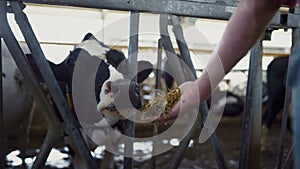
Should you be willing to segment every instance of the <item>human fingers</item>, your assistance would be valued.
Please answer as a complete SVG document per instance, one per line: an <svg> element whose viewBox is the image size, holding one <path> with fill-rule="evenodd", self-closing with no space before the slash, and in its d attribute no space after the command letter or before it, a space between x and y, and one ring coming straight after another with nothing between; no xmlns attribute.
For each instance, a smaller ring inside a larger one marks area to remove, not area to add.
<svg viewBox="0 0 300 169"><path fill-rule="evenodd" d="M159 119L162 121L165 121L171 119L173 119L178 116L180 112L186 112L192 109L196 104L200 102L199 100L200 100L197 84L196 82L192 81L188 81L179 86L180 91L181 93L181 97L179 101L178 101L167 115L168 116L163 116Z"/></svg>

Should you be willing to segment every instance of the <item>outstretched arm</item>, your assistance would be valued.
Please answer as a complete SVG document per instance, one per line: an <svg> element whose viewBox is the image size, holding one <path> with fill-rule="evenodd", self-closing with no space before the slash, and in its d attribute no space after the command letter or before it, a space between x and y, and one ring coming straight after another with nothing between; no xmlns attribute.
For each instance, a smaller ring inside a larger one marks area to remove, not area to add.
<svg viewBox="0 0 300 169"><path fill-rule="evenodd" d="M264 31L266 27L275 14L279 7L279 3L274 0L241 0L236 10L230 19L223 35L217 47L212 54L211 58L201 76L194 82L183 83L180 87L182 94L181 101L175 105L170 114L176 116L180 110L184 112L190 109L206 99L210 96L211 92L223 78L233 67L238 61L242 59ZM196 94L192 92L193 88L200 93Z"/></svg>

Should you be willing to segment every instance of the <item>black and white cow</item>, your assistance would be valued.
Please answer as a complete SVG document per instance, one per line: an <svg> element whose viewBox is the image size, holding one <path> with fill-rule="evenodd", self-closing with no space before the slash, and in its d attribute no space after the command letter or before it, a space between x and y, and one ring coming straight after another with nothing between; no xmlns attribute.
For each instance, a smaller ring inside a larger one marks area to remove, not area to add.
<svg viewBox="0 0 300 169"><path fill-rule="evenodd" d="M65 94L67 85L70 90L70 94L72 95L72 81L73 73L76 62L79 55L82 55L82 57L96 57L102 60L97 70L95 82L95 98L98 104L97 109L102 113L104 113L105 118L109 118L107 120L115 118L116 110L114 104L114 100L125 95L129 95L130 100L134 108L139 109L142 105L138 88L138 84L148 77L148 76L152 71L152 63L145 61L138 61L138 73L136 82L131 80L132 79L127 79L128 69L128 63L123 53L117 50L111 49L98 40L90 33L89 33L83 38L82 42L75 46L75 48L62 63L56 65L49 61L49 63L57 80ZM126 82L130 82L129 91L123 90L122 84ZM39 73L32 58L28 55L30 61L36 73ZM40 75L38 75L40 80L43 81ZM113 116L109 117L111 113Z"/></svg>
<svg viewBox="0 0 300 169"><path fill-rule="evenodd" d="M95 99L97 102L97 108L99 112L103 114L104 118L108 124L118 126L118 121L123 118L119 113L114 103L117 99L120 103L128 94L132 105L128 105L130 109L132 106L136 109L142 108L142 103L138 87L138 84L148 77L148 76L152 71L152 63L145 61L138 61L138 68L137 81L134 81L128 78L128 62L123 53L117 50L111 49L98 40L89 32L78 45L76 45L74 49L63 62L57 65L54 64L49 61L49 63L57 80L60 85L63 92L67 94L67 91L72 97L72 79L75 65L78 57L96 57L102 60L101 61L98 67L95 80ZM100 143L107 144L112 144L109 146L114 146L117 148L116 138L111 137L118 137L106 132L105 129L95 130L94 134L96 138L101 138ZM37 75L39 80L43 83L43 79L40 74L32 57L28 54L28 59ZM83 163L76 153L74 159L77 159L74 165L78 168L84 167ZM93 122L89 120L89 123L93 123L101 126L103 119L96 118L92 118ZM129 84L129 89L124 87L124 84ZM88 137L85 137L89 144L91 142ZM96 145L90 145L91 148ZM92 116L86 112L88 116ZM83 117L85 115L78 114ZM126 106L121 108L126 109ZM74 108L74 105L70 107Z"/></svg>

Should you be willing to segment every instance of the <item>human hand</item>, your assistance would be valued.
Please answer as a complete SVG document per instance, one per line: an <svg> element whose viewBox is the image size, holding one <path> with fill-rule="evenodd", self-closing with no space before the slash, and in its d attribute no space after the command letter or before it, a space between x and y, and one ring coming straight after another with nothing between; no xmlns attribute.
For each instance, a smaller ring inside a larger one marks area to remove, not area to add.
<svg viewBox="0 0 300 169"><path fill-rule="evenodd" d="M163 116L159 119L162 121L166 121L174 118L178 116L181 112L184 113L191 110L200 104L200 96L198 86L196 81L189 81L180 85L179 88L181 93L181 97L180 99L171 110L168 114L167 118Z"/></svg>

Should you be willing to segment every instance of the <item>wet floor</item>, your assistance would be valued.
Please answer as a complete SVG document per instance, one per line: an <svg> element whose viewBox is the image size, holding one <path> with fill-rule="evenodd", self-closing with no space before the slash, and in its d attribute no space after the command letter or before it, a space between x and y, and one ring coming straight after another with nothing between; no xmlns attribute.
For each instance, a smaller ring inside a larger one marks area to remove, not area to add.
<svg viewBox="0 0 300 169"><path fill-rule="evenodd" d="M228 169L237 169L239 164L241 132L242 123L242 119L241 115L236 117L223 117L216 131L220 143L224 154ZM178 169L216 169L218 168L213 151L213 147L209 140L204 143L205 144L200 144L195 141L192 147L188 148L182 161ZM279 141L280 135L281 121L282 120L278 119L272 127L268 135L268 141L267 150L261 153L261 169L271 169L275 168L278 152ZM157 168L167 168L170 161L172 161L173 156L176 151L176 147L170 151L164 154L157 157ZM284 156L288 154L289 149L291 145L291 134L287 133L285 145ZM138 166L138 168L150 168L150 162L146 162ZM198 139L196 135L195 140Z"/></svg>
<svg viewBox="0 0 300 169"><path fill-rule="evenodd" d="M242 125L242 119L241 115L234 117L223 117L216 131L226 162L228 169L237 169L238 167L240 152L241 129ZM198 137L199 131L195 135L194 141L187 150L180 164L179 169L216 169L218 168L213 151L212 143L209 140L202 144L200 144L196 141ZM278 154L278 148L279 144L281 121L279 117L272 127L268 135L268 145L267 150L261 153L261 169L272 169L275 167ZM175 147L167 152L156 157L156 164L157 168L167 168L170 164L177 149L177 147ZM151 160L139 160L134 163L135 168L140 169L146 169L151 168ZM285 145L284 155L286 156L291 145L291 134L287 133ZM115 168L122 169L122 162L119 157L115 164ZM47 169L56 169L55 164L52 163L52 167L50 166L44 167ZM72 166L68 165L63 168L72 168ZM68 163L69 159L65 157L65 162ZM19 168L21 167L8 167L11 169ZM97 160L101 163L101 158Z"/></svg>

